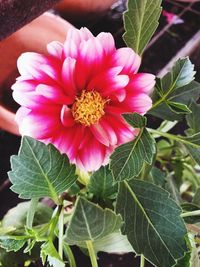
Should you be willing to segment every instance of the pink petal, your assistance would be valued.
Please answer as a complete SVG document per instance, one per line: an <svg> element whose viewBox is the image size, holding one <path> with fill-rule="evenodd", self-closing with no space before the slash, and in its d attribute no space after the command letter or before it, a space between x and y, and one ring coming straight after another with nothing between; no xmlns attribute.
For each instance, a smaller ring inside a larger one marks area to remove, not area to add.
<svg viewBox="0 0 200 267"><path fill-rule="evenodd" d="M28 53L23 53L18 59L17 63L18 69L21 75L24 76L31 76L33 80L34 79L47 83L51 83L53 78L53 80L57 80L59 82L60 77L59 76L61 66L60 66L58 61L43 55L36 53L30 52L26 52Z"/></svg>
<svg viewBox="0 0 200 267"><path fill-rule="evenodd" d="M118 115L117 116L112 114L108 114L107 113L103 120L104 121L104 125L110 125L115 133L117 138L117 145L124 144L122 143L128 142L134 139L135 135L135 131L132 127L128 125L122 117ZM110 123L111 122L113 123Z"/></svg>
<svg viewBox="0 0 200 267"><path fill-rule="evenodd" d="M94 39L94 36L93 35L88 28L84 27L82 27L79 31L81 39L81 41L85 40L86 41L90 39Z"/></svg>
<svg viewBox="0 0 200 267"><path fill-rule="evenodd" d="M106 86L107 86L107 83L120 73L122 69L122 67L113 67L111 68L110 68L101 72L93 77L88 86L87 89L92 90L97 90L99 91Z"/></svg>
<svg viewBox="0 0 200 267"><path fill-rule="evenodd" d="M147 95L143 93L132 96L134 97L128 96L127 99L123 102L123 106L127 109L127 112L135 112L140 114L143 115L152 107L152 102L151 98Z"/></svg>
<svg viewBox="0 0 200 267"><path fill-rule="evenodd" d="M25 116L21 122L19 122L19 129L21 134L23 135L27 135L37 139L45 139L53 136L58 132L61 127L61 122L60 124L59 116L56 114L47 114L35 112L31 111L28 115Z"/></svg>
<svg viewBox="0 0 200 267"><path fill-rule="evenodd" d="M86 129L85 127L85 132L83 136L82 135L82 139L79 146L79 150L83 149L87 144L91 140L92 136L90 133L91 133L90 129L87 127Z"/></svg>
<svg viewBox="0 0 200 267"><path fill-rule="evenodd" d="M145 73L140 73L133 75L130 80L129 85L127 87L129 91L132 91L132 93L143 93L150 94L152 91L154 87L155 83L155 76L151 74Z"/></svg>
<svg viewBox="0 0 200 267"><path fill-rule="evenodd" d="M103 49L98 39L90 39L87 41L83 41L80 46L80 49L78 57L76 62L75 71L76 76L75 77L77 87L80 91L86 89L88 83L95 73L99 73L101 71L103 58Z"/></svg>
<svg viewBox="0 0 200 267"><path fill-rule="evenodd" d="M61 65L55 64L53 62L49 62L49 64L43 64L41 67L41 69L44 74L45 76L45 74L53 80L57 82L57 83L61 85L61 74L60 76L61 70Z"/></svg>
<svg viewBox="0 0 200 267"><path fill-rule="evenodd" d="M116 97L120 102L124 100L126 96L126 92L125 88L129 81L129 77L126 75L116 75L121 71L121 67L115 67L101 73L92 79L88 86L89 91L90 90L98 90L104 98L105 97L112 98L112 96Z"/></svg>
<svg viewBox="0 0 200 267"><path fill-rule="evenodd" d="M22 121L31 111L30 109L24 107L20 107L17 111L16 113L15 120L18 124L19 126ZM22 134L21 131L20 134Z"/></svg>
<svg viewBox="0 0 200 267"><path fill-rule="evenodd" d="M128 74L137 72L139 68L141 63L141 59L140 56L135 53L131 48L125 47L126 48L121 48L116 50L115 55L114 53L112 62L117 66L122 66L123 68L122 73Z"/></svg>
<svg viewBox="0 0 200 267"><path fill-rule="evenodd" d="M98 34L96 38L99 40L102 45L103 49L104 49L105 55L108 55L112 53L116 50L115 45L114 39L112 35L109 33L101 32L103 33Z"/></svg>
<svg viewBox="0 0 200 267"><path fill-rule="evenodd" d="M106 146L115 146L117 143L117 136L115 132L111 126L102 118L99 122L98 124L93 125L90 127L91 131L95 137L98 141Z"/></svg>
<svg viewBox="0 0 200 267"><path fill-rule="evenodd" d="M75 85L74 76L75 66L76 60L68 57L69 58L66 58L63 64L62 69L62 75L63 87L67 95L75 97L77 90Z"/></svg>
<svg viewBox="0 0 200 267"><path fill-rule="evenodd" d="M20 81L18 80L12 85L11 89L15 91L30 92L34 92L36 87L38 84L38 82L34 80L24 80Z"/></svg>
<svg viewBox="0 0 200 267"><path fill-rule="evenodd" d="M107 133L109 142L111 146L116 146L118 142L118 139L117 134L111 125L111 123L108 123L106 120L106 115L104 120L104 118L102 118L102 121L101 119L100 124L106 133Z"/></svg>
<svg viewBox="0 0 200 267"><path fill-rule="evenodd" d="M77 59L78 53L80 46L83 41L86 41L92 38L93 39L94 37L90 31L86 28L82 28L79 30L74 28L70 28L68 31L67 37L65 42L64 45L64 54L66 58L69 57Z"/></svg>
<svg viewBox="0 0 200 267"><path fill-rule="evenodd" d="M75 123L75 122L70 109L65 105L63 105L61 112L61 121L63 125L63 126L68 127L72 127Z"/></svg>
<svg viewBox="0 0 200 267"><path fill-rule="evenodd" d="M71 104L73 101L73 99L64 94L64 93L60 87L56 86L51 86L43 84L41 84L36 87L36 92L40 95L44 96L46 98L51 100L56 103L61 104Z"/></svg>
<svg viewBox="0 0 200 267"><path fill-rule="evenodd" d="M83 27L79 30L75 28L71 28L68 30L67 39L66 37L66 42L70 41L68 40L73 40L77 47L79 46L82 41L86 41L92 38L93 40L94 36L92 34L87 28Z"/></svg>
<svg viewBox="0 0 200 267"><path fill-rule="evenodd" d="M84 128L81 126L77 124L73 127L61 130L58 135L54 136L51 141L61 152L67 154L67 155L72 163L75 163L76 157L78 153L78 149L80 145L80 143L83 137L84 132Z"/></svg>
<svg viewBox="0 0 200 267"><path fill-rule="evenodd" d="M106 150L105 146L99 143L96 139L91 137L90 141L89 141L85 147L80 150L78 156L76 160L77 165L82 169L91 172L89 171L94 171L99 169L102 165L105 159L106 154Z"/></svg>
<svg viewBox="0 0 200 267"><path fill-rule="evenodd" d="M28 80L26 81L17 82L12 86L13 92L13 97L15 101L21 105L31 109L34 108L40 107L42 105L47 104L51 104L51 102L47 99L46 99L41 95L40 95L36 92L36 88L38 84L38 83L33 80Z"/></svg>
<svg viewBox="0 0 200 267"><path fill-rule="evenodd" d="M54 41L48 44L47 45L47 49L48 53L54 57L59 58L57 59L62 59L63 45L63 44L57 41Z"/></svg>
<svg viewBox="0 0 200 267"><path fill-rule="evenodd" d="M76 44L73 39L67 39L67 40L64 44L64 50L63 48L64 55L66 58L69 57L74 58L76 59L78 55L78 46Z"/></svg>
<svg viewBox="0 0 200 267"><path fill-rule="evenodd" d="M126 95L126 91L125 88L129 81L129 77L126 75L119 75L115 77L114 77L108 82L107 86L103 87L101 91L102 95L105 96L109 96L113 95L117 98L119 102L121 102L125 99Z"/></svg>
<svg viewBox="0 0 200 267"><path fill-rule="evenodd" d="M106 146L109 146L109 139L107 134L103 127L102 127L100 123L92 125L91 125L90 129L94 136L98 141Z"/></svg>

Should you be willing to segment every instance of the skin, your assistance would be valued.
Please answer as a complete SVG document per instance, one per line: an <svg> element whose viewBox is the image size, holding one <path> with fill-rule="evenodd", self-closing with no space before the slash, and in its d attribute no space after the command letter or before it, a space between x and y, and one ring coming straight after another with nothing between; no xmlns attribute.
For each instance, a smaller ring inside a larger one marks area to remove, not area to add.
<svg viewBox="0 0 200 267"><path fill-rule="evenodd" d="M11 90L11 85L15 82L15 78L19 76L17 69L17 58L24 52L31 51L46 54L46 45L50 42L56 40L64 43L68 29L73 26L72 25L58 17L51 14L46 13L33 21L7 38L0 42L0 50L1 56L0 67L1 71L0 80L0 128L10 132L14 134L19 134L17 125L14 120L15 114L10 111L6 109L8 103L3 103L2 99L4 95L10 94L9 90ZM12 105L8 109L13 110ZM38 38L38 33L41 35Z"/></svg>
<svg viewBox="0 0 200 267"><path fill-rule="evenodd" d="M70 19L70 21L83 21L93 19L102 14L107 10L109 9L111 5L117 1L118 0L103 0L105 1L99 0L75 0L77 1L71 0L61 0L55 7L56 11L57 10L61 13L68 19Z"/></svg>
<svg viewBox="0 0 200 267"><path fill-rule="evenodd" d="M1 128L14 134L19 135L18 125L16 124L15 119L15 114L11 112L4 108L5 107L0 106L0 128Z"/></svg>

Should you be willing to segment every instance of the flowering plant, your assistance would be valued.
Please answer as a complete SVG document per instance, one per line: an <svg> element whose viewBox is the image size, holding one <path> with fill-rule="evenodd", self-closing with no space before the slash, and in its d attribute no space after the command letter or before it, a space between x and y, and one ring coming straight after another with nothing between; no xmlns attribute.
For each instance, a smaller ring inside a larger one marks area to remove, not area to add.
<svg viewBox="0 0 200 267"><path fill-rule="evenodd" d="M140 257L140 266L144 267L146 260L158 267L199 266L198 252L200 228L200 179L198 170L200 162L200 135L199 120L200 106L196 103L200 93L200 85L194 81L194 67L188 58L179 59L171 70L163 78L156 78L151 74L138 72L143 51L157 27L161 9L161 0L130 0L124 16L125 31L124 39L128 47L116 49L113 38L109 33L101 33L95 38L87 28L70 30L64 44L54 41L47 46L48 55L27 52L21 55L17 62L20 76L12 87L14 99L21 105L16 116L22 138L19 154L11 158L11 170L8 175L12 183L11 189L22 198L30 201L21 203L6 214L2 221L0 232L0 246L4 252L26 253L23 260L27 265L38 257L38 249L43 263L54 267L77 266L71 246L77 245L90 256L92 266L97 267L97 252L102 251L113 253L133 252ZM184 124L186 129L182 135L174 135L174 126ZM159 128L150 127L154 117L161 118ZM52 207L45 206L44 201L38 201L45 198L52 199ZM3 267L10 266L4 259L0 259Z"/></svg>

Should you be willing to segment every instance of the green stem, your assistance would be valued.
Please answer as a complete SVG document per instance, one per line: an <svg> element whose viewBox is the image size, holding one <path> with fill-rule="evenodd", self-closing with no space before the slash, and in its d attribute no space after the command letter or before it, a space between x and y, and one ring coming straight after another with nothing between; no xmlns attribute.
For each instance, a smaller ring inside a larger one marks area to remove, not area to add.
<svg viewBox="0 0 200 267"><path fill-rule="evenodd" d="M145 267L145 259L143 255L144 254L141 254L140 259L140 267Z"/></svg>
<svg viewBox="0 0 200 267"><path fill-rule="evenodd" d="M163 96L163 97L158 100L158 101L153 104L150 110L152 110L156 108L158 106L163 102L165 101L166 97L167 96Z"/></svg>
<svg viewBox="0 0 200 267"><path fill-rule="evenodd" d="M195 172L192 166L186 163L183 164L185 168L186 169L190 172L191 176L189 177L187 177L187 179L190 178L191 182L194 184L195 188L198 188L200 185L199 177L197 177Z"/></svg>
<svg viewBox="0 0 200 267"><path fill-rule="evenodd" d="M194 210L196 211L186 212L181 214L181 216L182 218L194 216L200 216L200 210Z"/></svg>
<svg viewBox="0 0 200 267"><path fill-rule="evenodd" d="M93 246L92 241L86 241L86 243L88 250L92 266L93 267L98 267L97 260L96 261L96 256Z"/></svg>
<svg viewBox="0 0 200 267"><path fill-rule="evenodd" d="M76 264L74 256L71 249L69 245L64 242L63 245L64 252L69 261L69 266L72 267L76 267Z"/></svg>
<svg viewBox="0 0 200 267"><path fill-rule="evenodd" d="M56 214L54 216L51 220L52 220L52 222L50 226L49 233L49 238L52 239L53 239L55 229L59 220L59 217L63 207L63 205L59 205L57 208Z"/></svg>
<svg viewBox="0 0 200 267"><path fill-rule="evenodd" d="M90 180L91 173L89 173L85 171L83 171L78 168L76 168L76 173L78 176L78 181L85 186L87 186L89 184Z"/></svg>
<svg viewBox="0 0 200 267"><path fill-rule="evenodd" d="M159 100L155 102L152 106L151 110L155 108L161 104L161 103L166 101L167 97L171 94L171 91L172 93L174 89L177 81L176 79L172 85L165 94L162 95L158 94L162 97L159 99L157 99Z"/></svg>
<svg viewBox="0 0 200 267"><path fill-rule="evenodd" d="M159 131L159 130L152 129L148 128L148 131L153 134L157 134L155 135L166 137L166 138L178 141L180 141L180 138L178 136L171 134Z"/></svg>
<svg viewBox="0 0 200 267"><path fill-rule="evenodd" d="M191 141L186 140L184 136L179 136L163 132L153 129L147 128L147 129L150 133L165 137L169 139L184 143L184 144L189 145L194 147L199 148L199 145L189 142Z"/></svg>
<svg viewBox="0 0 200 267"><path fill-rule="evenodd" d="M26 227L30 229L32 228L33 224L34 217L37 207L39 199L38 198L34 198L32 199L31 199L29 207L27 214L26 223Z"/></svg>
<svg viewBox="0 0 200 267"><path fill-rule="evenodd" d="M58 251L61 259L63 259L63 242L64 226L64 210L63 205L59 216L58 227L59 232L58 241Z"/></svg>

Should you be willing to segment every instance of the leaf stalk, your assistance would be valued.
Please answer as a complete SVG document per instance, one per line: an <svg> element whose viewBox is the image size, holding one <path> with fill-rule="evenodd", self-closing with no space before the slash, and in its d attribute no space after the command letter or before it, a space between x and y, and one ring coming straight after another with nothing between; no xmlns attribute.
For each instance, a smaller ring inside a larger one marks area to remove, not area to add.
<svg viewBox="0 0 200 267"><path fill-rule="evenodd" d="M140 267L145 267L145 259L143 255L144 254L141 254L140 259Z"/></svg>
<svg viewBox="0 0 200 267"><path fill-rule="evenodd" d="M182 218L194 216L200 216L200 210L196 210L194 211L186 212L181 214L181 216Z"/></svg>
<svg viewBox="0 0 200 267"><path fill-rule="evenodd" d="M96 253L95 253L93 245L91 240L87 240L89 241L86 241L86 243L88 250L92 266L93 267L98 267L98 266L96 258Z"/></svg>

